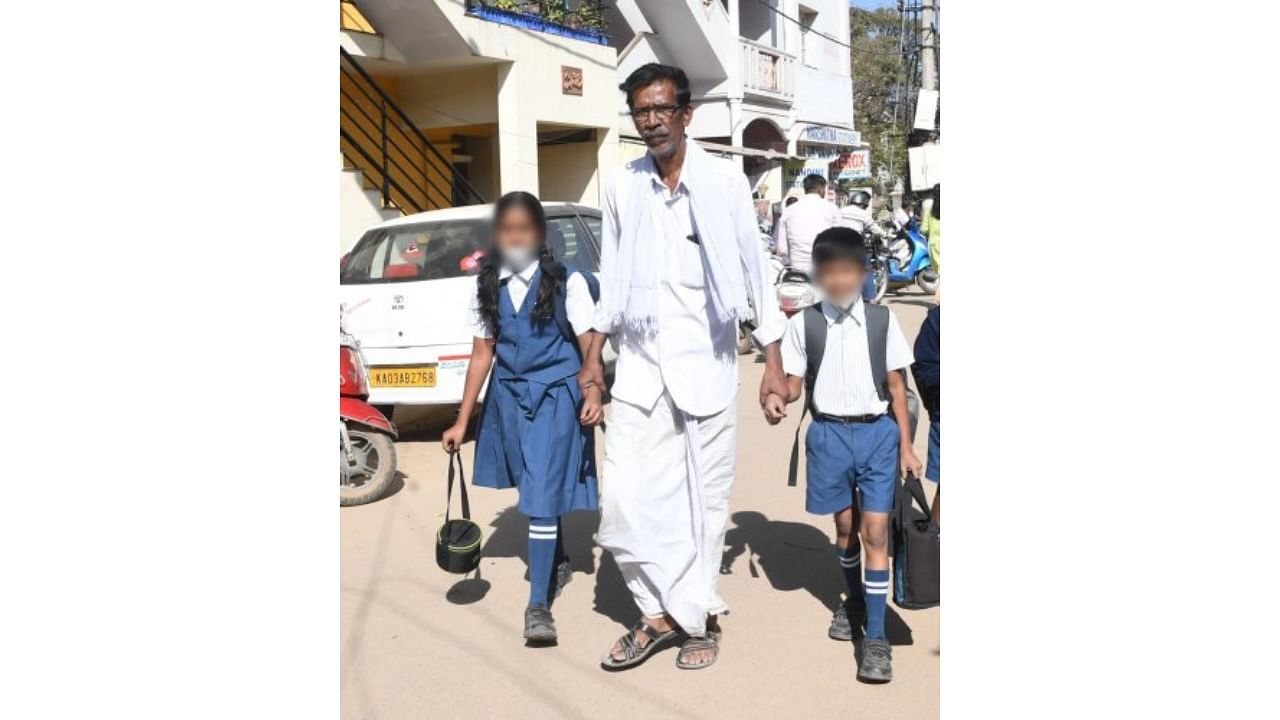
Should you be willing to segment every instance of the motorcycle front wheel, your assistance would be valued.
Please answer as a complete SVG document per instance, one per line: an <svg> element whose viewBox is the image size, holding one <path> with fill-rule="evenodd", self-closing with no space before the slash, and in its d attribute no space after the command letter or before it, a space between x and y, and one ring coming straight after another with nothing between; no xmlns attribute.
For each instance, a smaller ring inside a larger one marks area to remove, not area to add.
<svg viewBox="0 0 1280 720"><path fill-rule="evenodd" d="M889 286L888 267L886 263L881 261L872 263L870 271L872 273L874 293L871 302L878 304L882 302L887 292Z"/></svg>
<svg viewBox="0 0 1280 720"><path fill-rule="evenodd" d="M349 459L340 444L340 506L350 506L364 504L377 499L385 493L396 473L396 453L394 443L388 435L380 432L348 427L353 458Z"/></svg>
<svg viewBox="0 0 1280 720"><path fill-rule="evenodd" d="M931 269L925 269L918 273L916 277L916 282L920 289L927 294L932 295L937 292L939 278L938 274Z"/></svg>

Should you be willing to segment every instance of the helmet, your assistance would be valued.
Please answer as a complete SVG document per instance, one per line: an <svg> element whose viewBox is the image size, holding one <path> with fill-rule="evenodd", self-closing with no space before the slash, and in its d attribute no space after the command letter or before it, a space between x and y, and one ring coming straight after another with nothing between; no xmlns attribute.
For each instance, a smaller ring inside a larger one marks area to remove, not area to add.
<svg viewBox="0 0 1280 720"><path fill-rule="evenodd" d="M850 198L850 203L866 210L870 202L871 198L871 194L863 190L860 190L853 192Z"/></svg>

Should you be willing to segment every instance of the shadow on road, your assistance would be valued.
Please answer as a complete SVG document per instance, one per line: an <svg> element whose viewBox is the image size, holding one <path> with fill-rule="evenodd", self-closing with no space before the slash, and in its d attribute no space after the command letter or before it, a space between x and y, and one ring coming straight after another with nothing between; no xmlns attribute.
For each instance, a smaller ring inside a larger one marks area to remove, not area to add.
<svg viewBox="0 0 1280 720"><path fill-rule="evenodd" d="M481 569L477 566L474 577L461 579L450 587L445 596L446 600L456 605L467 605L483 599L491 588L491 583L481 577Z"/></svg>
<svg viewBox="0 0 1280 720"><path fill-rule="evenodd" d="M594 556L594 536L599 524L599 513L594 511L572 512L562 516L564 549L575 574L597 575L596 592L597 611L614 618L619 597L629 605L629 598L619 572L610 557L605 553L597 571ZM518 557L526 566L525 579L528 580L528 518L518 511L516 504L502 510L491 523L491 529L481 553L485 557ZM604 592L602 601L602 583L612 587ZM605 612L602 607L610 608L612 612Z"/></svg>
<svg viewBox="0 0 1280 720"><path fill-rule="evenodd" d="M727 531L725 538L726 549L722 558L721 574L732 574L735 561L746 553L748 570L751 578L759 578L762 573L774 589L786 592L803 589L830 611L834 611L847 587L834 555L834 544L826 533L807 523L770 520L760 512L740 511L731 516L735 526ZM913 641L910 628L892 607L887 607L885 621L886 635L892 645L912 645Z"/></svg>

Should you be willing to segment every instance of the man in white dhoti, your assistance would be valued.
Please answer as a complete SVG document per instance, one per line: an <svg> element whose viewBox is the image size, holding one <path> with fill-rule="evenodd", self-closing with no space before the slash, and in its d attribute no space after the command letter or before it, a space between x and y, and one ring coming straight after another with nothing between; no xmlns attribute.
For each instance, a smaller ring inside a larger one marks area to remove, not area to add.
<svg viewBox="0 0 1280 720"><path fill-rule="evenodd" d="M692 115L688 79L679 68L650 64L637 69L622 85L633 119L650 152L616 172L606 190L601 258L602 282L593 341L579 379L584 386L604 383L600 352L606 337L617 345L618 355L606 441L599 544L613 555L643 617L612 649L601 663L609 670L636 666L667 641L684 638L676 664L682 668L703 668L716 661L721 630L717 617L728 607L716 590L736 452L737 335L740 324L750 327L767 360L759 398L786 386L778 343L786 323L762 271L764 261L750 192L744 174L732 164L717 162L684 136Z"/></svg>

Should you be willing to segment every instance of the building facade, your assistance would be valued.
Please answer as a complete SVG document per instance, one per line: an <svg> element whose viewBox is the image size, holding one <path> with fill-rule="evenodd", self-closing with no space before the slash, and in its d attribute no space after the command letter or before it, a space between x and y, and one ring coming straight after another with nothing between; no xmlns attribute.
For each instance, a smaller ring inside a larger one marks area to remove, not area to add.
<svg viewBox="0 0 1280 720"><path fill-rule="evenodd" d="M342 3L341 46L342 250L349 249L366 226L384 217L479 202L491 202L505 192L524 189L546 200L601 204L602 174L618 164L616 50L607 43L599 2L576 2L557 6L509 0L359 0Z"/></svg>
<svg viewBox="0 0 1280 720"><path fill-rule="evenodd" d="M617 70L620 79L648 61L680 66L690 76L695 106L690 132L703 146L740 165L761 197L776 203L807 174L819 173L835 181L849 154L862 147L854 125L847 0L618 0L607 12L611 39L618 49ZM623 158L644 152L626 115L619 115Z"/></svg>

